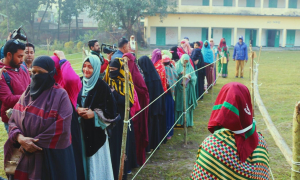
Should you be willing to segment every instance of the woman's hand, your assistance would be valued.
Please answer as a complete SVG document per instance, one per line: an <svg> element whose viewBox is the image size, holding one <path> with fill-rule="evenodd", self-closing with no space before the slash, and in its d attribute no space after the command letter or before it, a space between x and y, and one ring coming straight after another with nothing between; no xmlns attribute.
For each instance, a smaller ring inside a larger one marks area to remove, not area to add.
<svg viewBox="0 0 300 180"><path fill-rule="evenodd" d="M90 119L94 118L94 112L90 109L81 117L85 119Z"/></svg>
<svg viewBox="0 0 300 180"><path fill-rule="evenodd" d="M196 60L195 62L194 60L195 65L197 65L199 61L200 60Z"/></svg>
<svg viewBox="0 0 300 180"><path fill-rule="evenodd" d="M62 51L55 50L54 53L54 55L58 57L60 60L65 59L66 59L64 52Z"/></svg>
<svg viewBox="0 0 300 180"><path fill-rule="evenodd" d="M23 152L25 151L22 151L22 148L28 152L31 153L33 153L37 151L42 151L42 148L38 147L35 143L39 141L39 139L29 138L31 137L25 137L21 134L19 134L17 138L17 140L21 146L20 151Z"/></svg>
<svg viewBox="0 0 300 180"><path fill-rule="evenodd" d="M88 108L82 108L78 107L77 110L78 115L81 117L83 117L84 114L85 116L86 112L87 114Z"/></svg>

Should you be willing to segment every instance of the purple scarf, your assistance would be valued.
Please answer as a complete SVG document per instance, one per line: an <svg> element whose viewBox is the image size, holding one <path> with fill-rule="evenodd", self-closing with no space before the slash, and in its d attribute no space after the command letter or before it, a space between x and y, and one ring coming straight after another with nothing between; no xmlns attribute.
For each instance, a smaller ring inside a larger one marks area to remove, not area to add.
<svg viewBox="0 0 300 180"><path fill-rule="evenodd" d="M153 64L154 64L158 61L162 59L162 57L161 50L159 49L154 49L153 53L152 51L152 56L151 60Z"/></svg>

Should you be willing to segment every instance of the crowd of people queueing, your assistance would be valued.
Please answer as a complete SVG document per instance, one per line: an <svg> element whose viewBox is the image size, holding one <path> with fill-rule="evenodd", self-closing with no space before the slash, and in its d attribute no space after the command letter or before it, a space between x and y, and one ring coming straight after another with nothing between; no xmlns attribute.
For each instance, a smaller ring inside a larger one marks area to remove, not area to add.
<svg viewBox="0 0 300 180"><path fill-rule="evenodd" d="M68 180L118 179L119 170L125 108L125 81L124 60L127 60L130 73L129 99L130 103L130 117L136 116L130 121L127 138L126 155L123 179L127 179L127 174L131 173L132 169L142 165L145 161L146 153L156 148L166 134L170 131L166 139L171 139L173 132L172 126L183 112L183 86L186 86L186 107L194 106L187 112L187 126L193 126L193 111L197 106L197 100L202 99L205 88L212 88L217 75L228 77L227 63L219 64L218 69L213 64L219 56L230 58L224 37L216 49L213 40L193 43L192 49L187 38L181 41L180 46L173 47L169 50L163 50L155 49L151 56L143 56L137 59L134 53L135 49L132 36L130 42L125 38L121 38L118 43L119 50L105 59L100 52L100 47L97 40L92 40L88 43L91 53L82 63L82 78L77 75L62 51L55 51L53 56L41 56L34 58L35 49L33 44L29 43L25 44L17 40L8 40L1 51L4 57L0 62L1 74L0 87L1 117L9 136L4 148L5 162L5 167L9 166L10 159L16 156L17 150L22 153L14 171L6 174L12 179L26 180L31 179L61 179ZM183 68L186 67L186 82L182 81L174 85L183 75ZM153 104L135 116L141 110L147 107L149 103ZM183 116L177 123L183 125ZM205 76L207 80L207 87L204 86ZM12 108L11 114L6 112Z"/></svg>

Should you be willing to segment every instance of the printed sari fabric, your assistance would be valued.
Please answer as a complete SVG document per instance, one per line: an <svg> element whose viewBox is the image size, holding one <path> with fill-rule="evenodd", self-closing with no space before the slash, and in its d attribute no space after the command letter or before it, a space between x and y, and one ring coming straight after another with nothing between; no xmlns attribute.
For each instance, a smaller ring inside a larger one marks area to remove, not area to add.
<svg viewBox="0 0 300 180"><path fill-rule="evenodd" d="M250 156L249 156L243 164L240 160L236 145L235 138L235 134L227 129L224 128L217 131L213 134L206 138L199 148L198 153L197 159L192 173L190 179L196 180L203 179L224 179L255 180L270 180L269 160L267 146L266 142L261 134L259 134L259 144Z"/></svg>
<svg viewBox="0 0 300 180"><path fill-rule="evenodd" d="M166 72L165 67L162 62L162 60L157 61L154 65L154 66L158 73L160 77L164 92L165 91L167 90L167 85Z"/></svg>

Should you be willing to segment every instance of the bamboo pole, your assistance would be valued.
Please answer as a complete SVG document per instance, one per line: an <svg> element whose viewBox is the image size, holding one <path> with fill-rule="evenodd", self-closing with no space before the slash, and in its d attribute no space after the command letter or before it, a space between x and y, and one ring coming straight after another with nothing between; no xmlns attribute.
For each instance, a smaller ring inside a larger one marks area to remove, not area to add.
<svg viewBox="0 0 300 180"><path fill-rule="evenodd" d="M259 63L261 54L262 46L260 46L259 54L258 58L258 62L256 63Z"/></svg>
<svg viewBox="0 0 300 180"><path fill-rule="evenodd" d="M122 180L124 169L124 162L126 155L126 146L127 136L128 124L127 122L129 118L129 112L130 108L129 103L129 72L127 58L124 58L124 62L125 78L125 112L123 129L122 142L120 160L119 178L119 180Z"/></svg>
<svg viewBox="0 0 300 180"><path fill-rule="evenodd" d="M254 70L254 52L252 50L252 44L250 44L251 58L251 100L253 112L253 118L255 118L254 107L255 106L254 103L254 72L253 74Z"/></svg>
<svg viewBox="0 0 300 180"><path fill-rule="evenodd" d="M184 121L184 144L187 145L187 127L186 112L186 83L185 85L186 81L186 64L184 64L183 79L183 105Z"/></svg>
<svg viewBox="0 0 300 180"><path fill-rule="evenodd" d="M212 76L214 80L212 83L211 88L211 92L212 104L214 104L213 93L213 89L215 88L213 88L215 80L214 75L214 65L216 64L213 64L212 72Z"/></svg>
<svg viewBox="0 0 300 180"><path fill-rule="evenodd" d="M51 39L52 38L48 39L47 40L47 47L48 57L49 55L50 45Z"/></svg>
<svg viewBox="0 0 300 180"><path fill-rule="evenodd" d="M254 90L256 102L267 127L274 140L276 144L279 148L286 159L290 166L292 166L292 152L287 144L278 131L276 127L272 121L266 109L262 100L261 99L257 85L255 85L254 88ZM257 66L259 65L256 65L256 72L254 78L255 84L257 84L258 75L258 71Z"/></svg>
<svg viewBox="0 0 300 180"><path fill-rule="evenodd" d="M291 178L293 180L298 180L300 179L300 175L299 170L300 172L300 167L298 162L300 162L300 103L299 101L296 105L293 118L293 161L298 163L293 163L292 167ZM294 172L297 171L299 172Z"/></svg>

